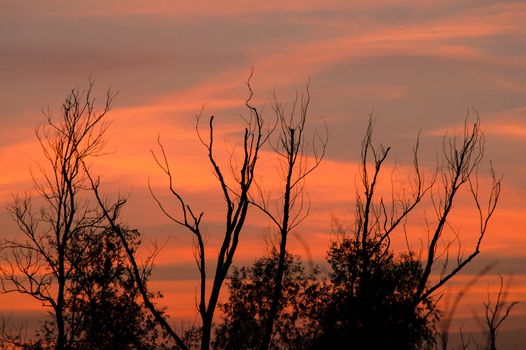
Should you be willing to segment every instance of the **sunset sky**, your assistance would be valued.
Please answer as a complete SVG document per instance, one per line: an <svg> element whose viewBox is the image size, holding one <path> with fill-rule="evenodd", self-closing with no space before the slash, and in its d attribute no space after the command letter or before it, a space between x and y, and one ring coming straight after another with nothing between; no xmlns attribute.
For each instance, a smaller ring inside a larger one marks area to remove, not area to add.
<svg viewBox="0 0 526 350"><path fill-rule="evenodd" d="M478 331L474 313L481 315L488 292L495 298L500 274L512 280L508 299L520 301L506 325L508 345L526 340L526 97L526 3L522 1L469 0L463 1L347 1L326 0L260 1L60 1L0 0L0 201L0 236L16 237L17 229L4 208L14 194L32 190L30 170L41 158L33 129L45 121L41 110L49 108L59 117L61 103L71 87L85 87L90 77L96 79L95 89L100 102L109 86L118 93L109 116L113 121L108 136L107 155L93 162L92 171L101 176L106 194L130 196L122 219L142 232L144 242L163 245L151 283L165 294L163 302L173 320L194 319L197 282L189 234L169 222L158 209L147 189L148 178L161 200L171 203L166 180L150 154L160 133L176 179L176 185L196 210L204 211L210 250L215 250L224 211L217 182L195 133L195 116L205 104L204 116L216 115L218 149L228 152L240 141L240 114L247 113L243 106L248 93L245 83L252 67L256 70L252 82L255 104L272 118L271 102L273 90L286 103L310 81L311 104L310 121L312 129L327 123L329 134L328 152L320 168L306 182L312 202L310 216L293 234L300 239L291 239L291 251L321 263L331 239L331 217L351 223L360 144L370 113L376 115L375 141L393 147L389 165L405 175L417 133L421 131L421 163L431 172L441 148L443 134L461 133L465 115L479 113L486 137L485 160L479 174L481 186L487 185L489 159L498 174L504 174L502 197L477 261L451 285L452 294L488 263L496 266L470 290L458 311L456 327ZM244 232L235 265L248 263L265 252L265 235L270 226L254 209ZM465 250L473 243L472 204L462 199L455 208L453 225L460 233ZM30 314L41 307L26 297L0 295L0 313ZM271 184L278 173L270 154L264 154L261 180ZM410 231L416 241L425 237L422 220L414 218Z"/></svg>

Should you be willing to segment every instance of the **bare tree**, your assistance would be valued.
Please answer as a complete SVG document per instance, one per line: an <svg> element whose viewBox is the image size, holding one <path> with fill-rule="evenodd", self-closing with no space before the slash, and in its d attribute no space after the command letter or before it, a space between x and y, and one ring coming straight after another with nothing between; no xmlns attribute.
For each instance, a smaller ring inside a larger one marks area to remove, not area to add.
<svg viewBox="0 0 526 350"><path fill-rule="evenodd" d="M243 119L246 123L243 136L241 161L238 169L232 169L233 175L233 181L228 180L219 164L215 153L214 134L214 115L210 117L208 124L209 131L207 137L201 134L199 126L201 114L197 116L196 128L199 139L207 152L209 161L212 167L222 193L226 209L225 218L225 229L219 251L216 258L216 265L211 288L209 293L207 286L207 252L200 224L204 213L193 210L176 188L174 177L171 171L163 145L159 142L160 154L159 156L152 152L158 165L169 179L169 190L180 207L180 211L177 215L169 213L159 199L151 192L163 213L175 223L189 230L195 239L195 258L200 277L200 283L198 299L198 310L202 321L201 342L201 349L208 349L210 344L213 318L218 302L220 292L233 260L245 222L250 202L249 192L254 180L255 171L260 150L268 139L269 133L264 132L264 122L260 113L251 103L253 93L250 83L252 72L247 83L250 94L245 104L249 112L249 116Z"/></svg>
<svg viewBox="0 0 526 350"><path fill-rule="evenodd" d="M487 334L487 344L486 348L490 350L497 350L496 346L499 329L505 320L509 317L512 310L518 303L516 301L508 303L506 299L508 294L509 284L505 286L503 277L499 275L500 281L500 285L496 300L493 304L489 293L488 291L488 299L487 303L484 303L484 311L485 311L483 324L485 327Z"/></svg>
<svg viewBox="0 0 526 350"><path fill-rule="evenodd" d="M497 177L491 167L490 172L492 182L485 206L480 197L478 177L479 166L483 160L484 150L484 137L480 128L480 122L477 116L471 125L466 118L462 138L444 136L443 145L443 163L437 169L427 184L420 169L418 157L419 140L414 149L414 176L408 187L393 195L389 209L382 198L374 200L376 196L375 192L381 168L387 158L390 148L376 148L372 143L372 118L362 146L362 183L365 194L364 199L358 191L357 206L358 233L360 232L363 252L376 252L380 249L386 250L389 246L392 234L416 207L426 195L430 192L436 218L434 227L429 227L429 241L425 250L424 269L419 285L415 293L416 304L434 293L457 274L479 254L481 244L498 201L501 187L501 178ZM446 242L444 250L439 249L439 243L444 241L444 233L449 223L454 203L463 187L469 193L479 217L478 237L473 247L467 256L463 257L459 247L455 259L449 259L453 254L451 244ZM368 237L377 236L372 250L367 248ZM431 284L431 276L439 266L438 279ZM367 274L367 259L365 259L363 273ZM369 163L369 157L372 161L372 168ZM442 264L438 259L444 257Z"/></svg>
<svg viewBox="0 0 526 350"><path fill-rule="evenodd" d="M478 282L480 278L488 273L495 265L487 265L467 283L461 288L451 303L446 299L444 314L447 315L445 319L441 320L441 327L439 335L440 343L440 348L443 350L448 350L450 326L456 311L461 301L469 290ZM467 349L472 341L474 342L472 335L465 339L465 335L461 326L459 331L462 349Z"/></svg>
<svg viewBox="0 0 526 350"><path fill-rule="evenodd" d="M67 336L64 316L65 304L65 296L69 280L77 262L70 252L76 241L77 236L95 228L103 219L97 207L93 208L86 199L87 191L85 163L93 157L100 155L105 144L104 136L109 124L106 117L115 94L108 89L101 111L97 111L92 93L93 83L91 80L86 91L81 91L77 88L70 91L62 106L61 116L56 120L49 109L45 112L47 123L35 130L45 159L45 164L38 165L39 176L33 174L33 181L36 192L45 205L39 210L33 210L34 198L17 196L7 208L23 234L22 240L6 240L2 242L0 271L2 292L27 295L41 302L52 310L56 328L55 349L63 349L67 347Z"/></svg>
<svg viewBox="0 0 526 350"><path fill-rule="evenodd" d="M487 231L489 222L496 208L500 194L501 186L501 178L496 176L494 170L490 166L491 185L489 189L489 195L485 204L480 197L478 176L479 166L483 160L485 139L480 127L480 121L477 115L472 125L466 117L462 138L452 137L444 137L443 146L444 163L439 173L439 190L433 192L433 204L436 216L436 223L434 228L431 232L430 240L427 247L427 255L422 279L416 294L416 302L431 295L456 275L479 254L482 241ZM476 243L464 258L459 248L453 263L450 265L451 248L447 243L445 251L440 252L438 247L446 227L449 223L449 218L454 202L462 188L466 188L478 213L479 225ZM439 271L438 280L429 285L432 272L437 263L437 259L444 255L445 257Z"/></svg>
<svg viewBox="0 0 526 350"><path fill-rule="evenodd" d="M431 179L427 182L421 168L419 156L420 142L420 135L418 135L413 151L413 177L409 177L405 185L400 188L396 188L393 182L392 187L391 198L378 197L377 188L379 184L382 169L392 147L375 146L373 142L374 118L370 115L369 124L362 142L360 171L361 189L356 190L356 232L364 259L363 278L367 280L369 256L373 254L382 254L390 248L392 236L399 229L405 230L405 224L409 216L417 207L434 186L438 170L431 175Z"/></svg>
<svg viewBox="0 0 526 350"><path fill-rule="evenodd" d="M196 129L198 137L207 152L208 158L218 182L226 206L225 221L225 229L219 251L216 258L217 262L211 288L207 285L208 274L207 265L208 260L205 242L201 224L204 212L196 212L185 200L175 185L175 179L169 164L168 158L163 145L158 138L159 153L152 152L156 163L167 177L169 190L181 210L177 213L171 213L157 197L149 184L150 192L162 212L174 223L187 229L194 239L195 258L199 275L198 310L202 323L200 331L201 339L201 349L208 349L210 344L213 318L218 302L220 292L233 260L239 243L239 239L246 219L250 203L249 192L254 180L255 171L260 150L267 141L271 131L265 132L263 119L260 113L251 103L253 93L250 83L251 74L247 83L250 94L245 103L250 115L244 119L246 124L243 136L241 162L239 168L233 170L233 180L229 181L218 162L215 151L214 136L214 115L210 117L208 124L209 131L207 137L201 134L200 129L201 114L197 115ZM140 277L140 267L134 252L127 244L117 219L119 210L124 204L124 199L112 206L107 204L99 193L100 179L90 178L91 184L105 217L113 228L120 236L136 276ZM136 278L139 290L144 300L146 306L151 312L156 320L170 336L180 349L188 349L188 346L180 335L171 327L166 318L155 306L149 298L146 287L140 278Z"/></svg>
<svg viewBox="0 0 526 350"><path fill-rule="evenodd" d="M420 166L418 153L420 141L418 136L413 152L413 176L405 180L405 185L398 188L392 177L392 190L390 198L384 198L379 192L378 188L391 147L377 146L372 141L374 123L372 115L362 145L360 173L360 182L356 191L356 204L355 227L352 240L361 251L360 262L356 272L359 277L359 287L353 287L367 292L374 263L389 254L391 242L397 232L406 233L406 222L425 198L430 198L436 216L434 222L428 220L428 240L419 255L407 243L409 256L419 256L422 268L418 275L418 282L412 294L412 303L415 310L425 304L423 309L428 309L429 315L433 314L434 306L431 298L436 295L440 288L456 275L479 254L481 244L497 204L500 193L501 181L490 168L491 181L487 202L484 204L479 191L478 172L484 153L484 137L481 131L478 115L471 124L466 117L462 137L444 136L442 149L443 161L427 179ZM463 257L462 241L457 232L457 252L445 232L450 228L451 221L450 215L461 190L470 195L474 208L478 212L479 224L476 242ZM375 323L374 319L365 318L363 327L367 327L367 322Z"/></svg>
<svg viewBox="0 0 526 350"><path fill-rule="evenodd" d="M278 122L278 136L271 146L279 161L279 167L281 171L283 191L278 194L277 198L273 198L264 192L260 186L256 186L257 193L251 202L264 212L277 229L278 233L278 259L276 273L273 279L273 291L268 314L266 321L260 349L268 349L270 345L273 331L273 327L282 296L282 283L286 265L287 247L287 240L290 232L300 224L307 217L310 207L310 202L308 194L305 190L305 178L319 166L325 154L328 138L328 132L326 126L322 134L316 130L310 138L306 133L309 105L310 101L309 84L307 84L306 92L300 95L296 94L294 101L288 106L280 102L275 94L272 106ZM276 208L270 203L278 203Z"/></svg>

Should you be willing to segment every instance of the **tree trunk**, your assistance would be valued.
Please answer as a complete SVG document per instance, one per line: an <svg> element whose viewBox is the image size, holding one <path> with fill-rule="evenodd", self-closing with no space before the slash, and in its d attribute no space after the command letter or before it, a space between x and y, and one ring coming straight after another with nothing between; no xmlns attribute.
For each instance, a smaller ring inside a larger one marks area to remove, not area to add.
<svg viewBox="0 0 526 350"><path fill-rule="evenodd" d="M279 251L279 258L276 276L274 282L274 290L268 319L266 320L264 334L261 347L262 350L266 350L269 348L273 331L273 326L277 315L278 309L282 296L282 283L285 269L286 257L286 250L287 238L289 231L289 221L291 204L292 178L295 161L296 147L294 135L294 130L296 129L290 128L290 148L288 151L288 169L285 186L283 213L283 218L280 232L281 236Z"/></svg>
<svg viewBox="0 0 526 350"><path fill-rule="evenodd" d="M57 301L55 309L55 314L57 326L57 337L56 350L65 350L65 324L63 314L64 304L64 300L65 274L64 259L62 254L59 256L58 281L58 288Z"/></svg>

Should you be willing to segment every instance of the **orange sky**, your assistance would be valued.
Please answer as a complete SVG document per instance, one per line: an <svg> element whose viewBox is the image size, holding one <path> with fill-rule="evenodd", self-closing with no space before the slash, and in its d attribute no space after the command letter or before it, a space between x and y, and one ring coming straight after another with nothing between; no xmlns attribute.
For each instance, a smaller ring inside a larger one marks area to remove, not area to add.
<svg viewBox="0 0 526 350"><path fill-rule="evenodd" d="M423 166L432 167L444 133L459 130L468 109L475 108L481 116L486 137L486 154L499 174L505 174L501 199L479 259L465 276L475 273L487 263L499 262L487 278L472 291L474 298L462 305L461 315L471 315L484 299L486 288L499 282L497 274L513 274L512 298L523 302L526 298L526 203L526 4L519 1L427 1L416 4L407 0L376 1L369 5L361 1L269 1L257 3L235 0L212 3L205 1L116 1L109 4L104 1L0 1L0 151L0 199L5 205L14 193L31 190L30 165L40 157L33 130L44 120L40 110L49 106L56 112L69 88L86 84L89 75L97 79L96 89L101 94L108 85L120 92L109 117L113 120L108 147L112 153L93 164L93 170L101 175L109 194L123 193L131 196L125 214L129 225L140 229L146 241L166 242L157 262L159 268L154 285L164 292L171 317L189 317L194 311L194 277L189 236L162 216L147 191L148 178L161 198L169 200L164 177L156 167L150 153L160 132L179 186L194 207L204 210L210 235L209 246L214 249L214 229L220 225L222 209L215 180L194 132L195 115L205 103L205 115L216 114L218 146L225 150L232 149L247 92L244 83L253 65L255 102L270 114L269 102L274 88L284 102L311 80L311 120L315 124L323 117L329 128L330 139L325 161L307 183L312 200L311 216L296 231L304 237L313 258L321 262L330 239L330 217L351 218L359 145L370 111L378 116L375 139L393 147L392 156L402 174L409 163L412 144L421 129ZM249 262L262 252L268 224L255 214L247 226L236 263ZM471 236L470 207L463 202L456 207L457 224L467 245ZM17 232L4 209L0 213L0 234L10 238ZM0 297L2 312L25 309L26 300ZM526 324L526 307L524 302L517 307L509 327ZM270 160L261 176L268 180L277 175ZM291 250L305 255L303 245L293 238ZM418 217L410 228L413 235L420 235ZM488 173L481 172L482 181Z"/></svg>

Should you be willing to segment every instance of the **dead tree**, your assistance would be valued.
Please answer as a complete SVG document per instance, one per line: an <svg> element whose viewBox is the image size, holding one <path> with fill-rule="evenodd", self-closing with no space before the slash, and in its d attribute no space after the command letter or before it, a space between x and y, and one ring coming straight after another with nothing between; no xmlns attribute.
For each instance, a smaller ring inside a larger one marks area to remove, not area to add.
<svg viewBox="0 0 526 350"><path fill-rule="evenodd" d="M176 188L175 180L163 145L158 137L159 154L152 151L154 159L159 167L168 178L168 188L180 210L177 214L169 212L153 191L149 184L150 192L162 212L174 223L185 228L191 233L194 240L195 259L199 275L198 310L202 323L200 331L201 339L201 349L208 349L210 344L213 318L219 299L220 292L233 260L247 215L250 202L249 192L254 180L255 171L260 150L267 141L271 131L265 132L263 119L260 113L251 103L253 93L250 83L251 74L247 83L249 94L245 104L249 112L243 136L242 147L243 148L241 166L235 171L233 182L228 181L216 157L214 139L214 115L210 117L208 124L209 131L206 139L200 132L201 113L197 116L196 129L199 140L206 149L208 158L218 182L225 204L225 230L217 258L217 263L211 288L207 284L207 252L203 233L201 229L201 222L205 212L195 212ZM125 201L121 200L109 206L99 193L100 179L90 178L91 185L105 218L121 239L133 269L139 289L145 304L156 320L180 349L189 349L182 337L171 327L163 313L156 308L149 295L140 273L141 269L134 251L128 245L122 231L121 226L117 220L118 214Z"/></svg>
<svg viewBox="0 0 526 350"><path fill-rule="evenodd" d="M484 311L485 311L483 324L485 327L487 334L487 349L492 350L496 350L497 337L499 329L503 322L509 317L512 310L518 303L516 301L508 303L506 299L507 299L509 284L504 287L504 278L500 275L500 285L496 300L494 304L492 302L488 292L488 302L484 304Z"/></svg>
<svg viewBox="0 0 526 350"><path fill-rule="evenodd" d="M44 164L38 164L39 174L32 174L35 190L44 206L39 210L34 210L34 198L27 196L16 196L8 209L21 231L23 238L19 240L4 240L1 245L0 279L2 292L27 295L41 302L45 306L51 308L56 327L55 349L63 349L68 347L64 315L65 305L65 296L70 276L76 264L75 255L70 254L79 234L91 230L99 224L103 217L97 207L92 207L86 198L87 192L87 179L84 164L94 157L100 155L105 144L104 135L109 124L106 117L115 94L108 90L102 109L98 112L95 107L95 100L92 95L93 83L91 81L85 92L78 89L72 89L62 105L61 117L55 119L50 110L45 112L47 123L35 130L45 159Z"/></svg>
<svg viewBox="0 0 526 350"><path fill-rule="evenodd" d="M442 150L443 156L443 163L439 165L428 179L424 178L424 173L421 169L418 155L419 137L413 151L413 176L408 179L405 187L395 189L394 182L391 198L385 199L377 193L380 177L391 147L375 146L372 141L374 125L372 116L362 144L360 175L360 184L357 189L354 239L361 248L361 287L366 291L370 272L369 264L375 256L381 256L388 253L391 241L397 231L405 232L405 224L408 218L422 202L424 198L430 197L436 217L434 223L428 222L428 241L420 254L422 269L418 284L414 292L412 302L415 309L423 302L428 302L442 286L455 276L479 254L481 244L498 201L501 187L501 179L497 177L491 167L491 183L486 205L480 197L478 178L478 171L484 155L484 139L477 116L471 125L466 118L462 137L444 137ZM466 256L462 256L460 237L457 236L459 249L455 252L444 233L450 223L450 215L461 190L465 190L473 200L473 205L478 213L479 225L476 241ZM408 243L409 254L417 254L410 249ZM456 259L450 257L456 255Z"/></svg>
<svg viewBox="0 0 526 350"><path fill-rule="evenodd" d="M487 231L489 222L496 208L501 190L501 178L496 176L494 171L490 164L490 175L491 183L488 196L485 205L480 196L478 177L479 167L483 159L485 142L483 133L480 128L480 121L478 115L471 125L466 117L462 138L444 136L443 147L444 163L438 173L438 190L433 191L432 200L436 218L436 222L428 243L422 279L415 295L415 303L430 296L456 275L479 254L482 241ZM456 259L450 264L451 249L448 243L444 251L439 251L439 242L443 239L443 235L455 202L462 188L466 189L478 214L478 228L476 242L464 258L460 249L456 252ZM431 274L436 266L439 265L438 278L431 283ZM443 263L437 264L438 260L443 255Z"/></svg>
<svg viewBox="0 0 526 350"><path fill-rule="evenodd" d="M168 212L152 191L152 194L163 213L175 223L185 228L193 235L195 242L195 257L200 279L200 285L198 295L198 309L202 323L201 336L201 349L208 349L210 344L213 318L218 302L220 292L236 252L247 215L250 203L249 192L254 181L255 171L261 148L267 142L269 134L265 132L263 119L260 113L251 103L253 93L250 83L251 74L247 83L249 91L249 96L245 104L250 115L244 119L246 123L243 136L241 161L238 169L233 169L233 181L228 181L216 157L214 139L214 115L210 117L208 124L209 131L207 138L200 133L199 125L201 114L197 116L196 128L199 139L207 152L208 158L221 190L225 206L225 229L219 251L216 258L216 266L210 291L208 291L207 280L207 252L200 224L205 213L195 211L184 199L175 185L175 180L170 168L163 145L159 142L160 156L152 152L158 165L168 177L169 183L169 190L180 207L180 212L176 215Z"/></svg>
<svg viewBox="0 0 526 350"><path fill-rule="evenodd" d="M488 273L495 265L487 265L467 283L461 288L451 303L446 298L446 304L444 312L446 318L442 320L439 334L440 344L440 350L448 350L450 326L456 311L461 301L469 290L478 282L480 278ZM462 349L467 349L472 341L474 342L472 335L465 339L465 335L461 326L459 331Z"/></svg>
<svg viewBox="0 0 526 350"><path fill-rule="evenodd" d="M310 98L309 87L307 83L306 93L296 96L289 109L274 96L273 109L277 119L277 138L271 146L278 159L281 172L283 191L279 193L277 198L266 195L260 186L256 186L257 192L252 201L270 220L275 226L278 232L278 261L274 283L272 297L267 318L264 322L263 338L261 344L261 349L267 350L270 345L273 331L273 327L282 296L282 286L287 254L287 240L290 232L300 224L307 217L310 207L310 202L305 187L305 178L319 166L324 156L328 139L328 134L326 126L323 133L313 132L312 138L306 135L306 130ZM275 208L271 203L278 203Z"/></svg>

